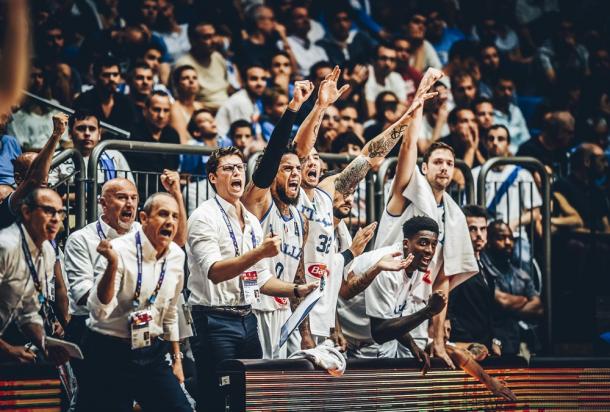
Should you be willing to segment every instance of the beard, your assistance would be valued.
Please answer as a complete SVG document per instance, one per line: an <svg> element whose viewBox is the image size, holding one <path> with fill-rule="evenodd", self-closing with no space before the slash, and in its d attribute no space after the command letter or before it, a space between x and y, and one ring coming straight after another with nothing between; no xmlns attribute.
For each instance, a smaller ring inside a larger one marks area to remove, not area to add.
<svg viewBox="0 0 610 412"><path fill-rule="evenodd" d="M333 216L340 220L341 220L350 216L350 214L349 212L345 213L341 211L341 208L333 208ZM351 212L351 209L350 210Z"/></svg>
<svg viewBox="0 0 610 412"><path fill-rule="evenodd" d="M284 187L278 186L276 189L278 198L280 201L288 205L296 206L298 203L299 197L299 193L297 190L297 194L294 198L290 198L287 194Z"/></svg>

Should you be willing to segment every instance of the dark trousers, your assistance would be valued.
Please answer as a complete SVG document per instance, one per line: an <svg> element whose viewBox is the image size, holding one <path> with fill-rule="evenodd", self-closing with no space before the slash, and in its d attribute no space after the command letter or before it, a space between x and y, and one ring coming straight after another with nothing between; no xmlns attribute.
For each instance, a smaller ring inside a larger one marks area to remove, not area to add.
<svg viewBox="0 0 610 412"><path fill-rule="evenodd" d="M256 316L251 313L243 317L213 314L193 310L193 318L196 335L190 339L197 370L198 390L197 403L199 411L219 411L224 410L224 400L221 394L217 374L217 367L224 359L262 359L262 350L257 330L258 326Z"/></svg>
<svg viewBox="0 0 610 412"><path fill-rule="evenodd" d="M165 355L169 349L169 343L156 339L150 347L135 350L131 350L130 344L126 341L87 330L82 341L82 347L85 359L80 383L77 411L88 412L132 412L134 399L138 402L144 411L160 411L192 412L192 409L169 365L165 360Z"/></svg>

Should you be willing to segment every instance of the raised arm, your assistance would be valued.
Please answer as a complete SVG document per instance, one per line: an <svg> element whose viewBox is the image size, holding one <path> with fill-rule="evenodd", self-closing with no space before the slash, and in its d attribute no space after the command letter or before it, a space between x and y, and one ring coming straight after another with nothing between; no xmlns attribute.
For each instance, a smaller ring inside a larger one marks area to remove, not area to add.
<svg viewBox="0 0 610 412"><path fill-rule="evenodd" d="M337 89L337 84L341 71L337 65L332 72L326 76L320 85L317 98L313 108L301 125L295 137L294 141L298 157L303 158L308 155L314 146L318 133L322 118L326 109L334 103L344 93L349 89L349 85L344 85L341 89Z"/></svg>
<svg viewBox="0 0 610 412"><path fill-rule="evenodd" d="M418 146L417 146L421 131L421 127L423 119L423 104L415 110L414 116L401 145L398 158L395 177L393 181L391 192L391 196L387 206L387 211L394 215L400 215L406 206L407 201L402 195L410 181L417 164ZM420 98L444 75L439 70L433 69L429 69L422 80L415 96L415 100Z"/></svg>
<svg viewBox="0 0 610 412"><path fill-rule="evenodd" d="M184 247L187 239L187 214L180 186L180 176L178 172L166 169L164 169L163 173L160 177L162 184L165 189L176 201L179 208L179 220L176 234L173 241L180 247Z"/></svg>
<svg viewBox="0 0 610 412"><path fill-rule="evenodd" d="M27 0L11 0L4 2L3 6L5 14L4 22L6 26L4 43L2 47L2 58L0 66L0 113L6 113L10 112L12 106L18 103L19 99L22 95L22 90L26 89L28 76L28 62L30 55L28 48L29 41L28 28L29 28L27 4ZM19 203L13 203L14 206Z"/></svg>
<svg viewBox="0 0 610 412"><path fill-rule="evenodd" d="M268 144L260 160L251 180L248 184L242 197L242 201L246 208L260 220L270 207L272 199L270 193L270 186L277 173L280 164L281 158L289 143L292 129L298 112L303 104L310 96L314 88L313 84L309 81L297 81L295 84L294 95L287 108L273 130Z"/></svg>

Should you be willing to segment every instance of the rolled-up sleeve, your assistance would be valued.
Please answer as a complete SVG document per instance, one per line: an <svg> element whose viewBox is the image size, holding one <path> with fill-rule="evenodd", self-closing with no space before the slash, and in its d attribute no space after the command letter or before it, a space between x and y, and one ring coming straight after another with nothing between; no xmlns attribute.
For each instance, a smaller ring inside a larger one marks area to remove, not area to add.
<svg viewBox="0 0 610 412"><path fill-rule="evenodd" d="M65 248L65 268L67 275L69 286L69 292L73 301L77 303L90 291L94 284L94 268L89 253L86 240L83 236L77 236L80 234L76 234L68 239Z"/></svg>
<svg viewBox="0 0 610 412"><path fill-rule="evenodd" d="M178 307L180 300L181 294L184 284L184 274L182 269L184 266L184 256L176 259L177 262L171 262L176 271L176 275L178 279L174 295L170 300L165 314L163 317L163 336L165 340L173 342L180 340L180 333L178 319Z"/></svg>
<svg viewBox="0 0 610 412"><path fill-rule="evenodd" d="M115 276L114 291L112 299L107 304L103 304L98 298L97 289L98 285L102 278L107 266L107 260L101 256L97 259L95 266L96 281L94 283L91 292L88 297L87 306L92 315L96 318L100 320L108 319L113 310L118 306L118 302L117 295L122 281L123 271L125 266L122 255L119 254L119 261Z"/></svg>
<svg viewBox="0 0 610 412"><path fill-rule="evenodd" d="M189 245L190 252L193 258L199 267L203 275L207 277L211 266L218 261L222 260L222 257L219 242L219 227L213 222L211 217L201 214L198 219L194 219L188 227L188 236L187 241Z"/></svg>
<svg viewBox="0 0 610 412"><path fill-rule="evenodd" d="M43 320L39 313L40 309L40 305L38 300L37 293L31 281L24 293L24 295L21 306L17 309L16 318L16 322L19 327L30 323L34 324L43 325Z"/></svg>

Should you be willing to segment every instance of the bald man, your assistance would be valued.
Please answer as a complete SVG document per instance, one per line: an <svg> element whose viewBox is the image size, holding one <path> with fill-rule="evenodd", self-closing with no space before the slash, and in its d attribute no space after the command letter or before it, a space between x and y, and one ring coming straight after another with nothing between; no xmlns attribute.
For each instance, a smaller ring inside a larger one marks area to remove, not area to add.
<svg viewBox="0 0 610 412"><path fill-rule="evenodd" d="M34 152L24 152L12 161L14 170L14 178L16 186L20 185L24 180L27 172L30 166L33 162L36 157L37 157L38 153ZM45 178L44 186L46 186L46 180Z"/></svg>
<svg viewBox="0 0 610 412"><path fill-rule="evenodd" d="M67 240L65 250L65 267L69 284L71 321L67 329L67 338L78 344L85 329L85 322L89 315L86 305L89 294L94 282L93 268L99 255L96 249L101 240L111 240L136 231L140 229L140 223L135 222L139 198L137 189L132 181L123 178L117 178L107 181L103 186L99 202L102 212L100 218L81 229L72 233ZM181 193L178 173L173 171L165 170L161 178L163 186L176 201L179 212L178 228L173 241L180 246L184 245L186 238L186 213Z"/></svg>

